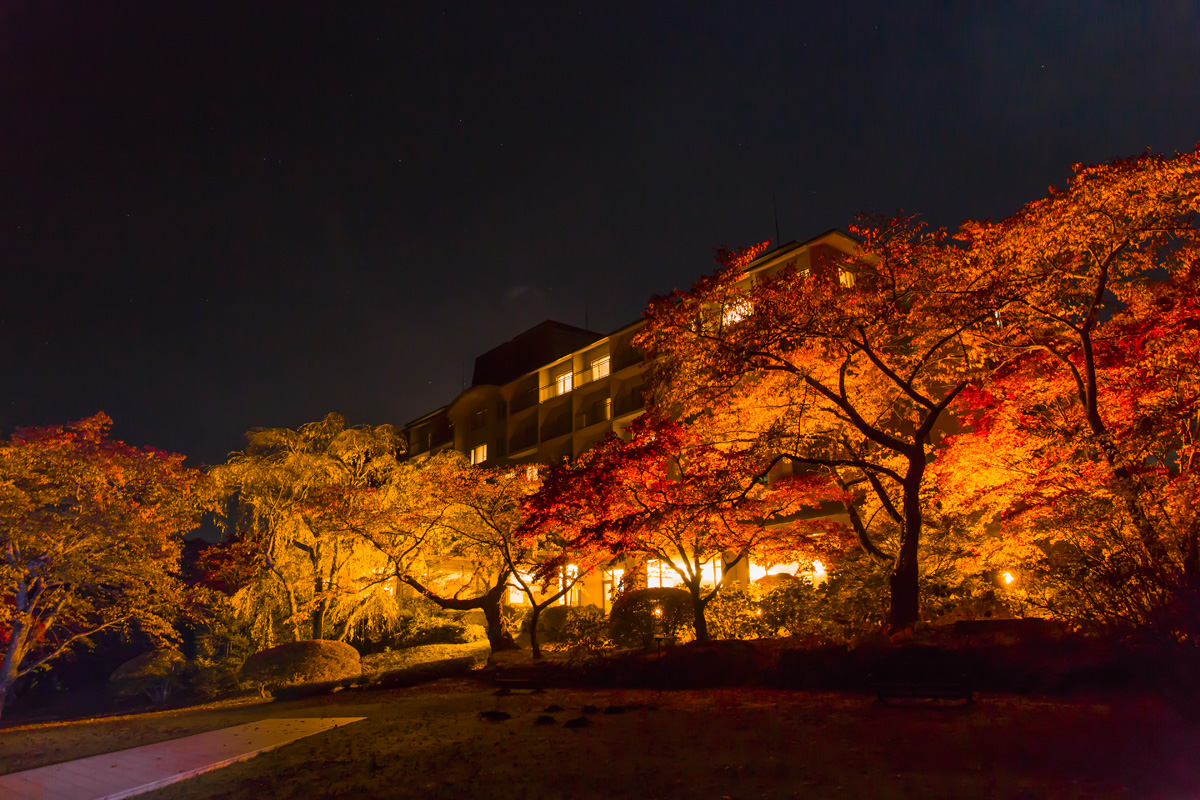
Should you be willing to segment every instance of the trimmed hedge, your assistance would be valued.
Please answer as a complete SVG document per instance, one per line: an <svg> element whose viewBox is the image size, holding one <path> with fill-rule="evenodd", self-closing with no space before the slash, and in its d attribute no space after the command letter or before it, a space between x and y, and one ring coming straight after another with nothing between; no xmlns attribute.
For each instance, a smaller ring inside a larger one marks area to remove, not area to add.
<svg viewBox="0 0 1200 800"><path fill-rule="evenodd" d="M362 671L359 653L355 648L342 642L323 640L310 640L280 645L252 655L242 666L239 675L241 681L262 687L279 687L299 684L332 682L360 676Z"/></svg>

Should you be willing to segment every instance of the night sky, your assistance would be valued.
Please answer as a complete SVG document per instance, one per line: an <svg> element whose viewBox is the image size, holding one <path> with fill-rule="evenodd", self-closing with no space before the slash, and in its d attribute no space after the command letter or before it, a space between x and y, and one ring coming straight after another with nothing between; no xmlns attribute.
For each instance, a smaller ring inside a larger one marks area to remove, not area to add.
<svg viewBox="0 0 1200 800"><path fill-rule="evenodd" d="M107 411L121 440L186 453L197 462L218 463L255 426L295 426L338 410L355 423L403 423L454 399L474 357L547 317L605 332L636 319L648 299L713 270L712 248L776 239L775 207L782 241L804 240L868 212L920 211L935 226L1009 214L1068 179L1070 162L1191 149L1200 137L1200 5L1190 2L944 4L876 3L521 3L344 3L0 2L0 432Z"/></svg>

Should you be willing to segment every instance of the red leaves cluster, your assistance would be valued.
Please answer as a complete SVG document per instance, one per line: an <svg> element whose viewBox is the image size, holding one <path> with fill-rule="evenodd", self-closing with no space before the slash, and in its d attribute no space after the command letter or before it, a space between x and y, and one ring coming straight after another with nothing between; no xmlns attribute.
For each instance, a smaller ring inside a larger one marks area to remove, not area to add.
<svg viewBox="0 0 1200 800"><path fill-rule="evenodd" d="M791 518L801 507L815 507L840 493L826 481L815 476L765 485L766 461L747 452L718 447L692 428L650 413L636 419L628 431L629 440L612 435L583 454L575 465L551 468L541 490L526 502L526 531L555 530L569 542L571 557L593 566L624 557L661 559L684 567L684 582L699 580L699 564L724 554L728 566L751 551L781 556L809 546L828 529L824 526ZM557 562L544 565L543 571L554 570Z"/></svg>
<svg viewBox="0 0 1200 800"><path fill-rule="evenodd" d="M212 502L204 474L183 465L183 457L148 448L135 448L107 436L112 421L102 413L74 424L20 429L0 449L0 556L2 560L0 596L12 598L0 607L0 623L6 627L7 650L0 675L0 694L18 676L61 654L73 642L101 629L124 626L136 619L142 632L158 638L174 638L173 619L185 605L177 572L182 534L195 527Z"/></svg>

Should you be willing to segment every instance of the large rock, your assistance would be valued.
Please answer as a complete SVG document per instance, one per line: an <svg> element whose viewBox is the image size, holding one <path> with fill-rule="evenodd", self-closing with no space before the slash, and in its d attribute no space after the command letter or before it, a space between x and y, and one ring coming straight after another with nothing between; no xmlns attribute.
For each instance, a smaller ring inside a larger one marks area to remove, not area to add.
<svg viewBox="0 0 1200 800"><path fill-rule="evenodd" d="M324 640L311 640L280 645L254 654L242 665L239 675L241 681L262 687L276 687L341 680L361 676L362 669L359 652L353 647L343 642Z"/></svg>

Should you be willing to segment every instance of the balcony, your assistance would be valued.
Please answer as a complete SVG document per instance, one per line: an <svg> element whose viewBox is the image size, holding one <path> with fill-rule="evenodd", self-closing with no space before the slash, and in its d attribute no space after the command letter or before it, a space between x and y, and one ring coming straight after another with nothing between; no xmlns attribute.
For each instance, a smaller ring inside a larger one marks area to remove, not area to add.
<svg viewBox="0 0 1200 800"><path fill-rule="evenodd" d="M544 442L557 437L571 432L572 428L572 419L569 411L564 411L556 416L548 419L542 427L540 440Z"/></svg>
<svg viewBox="0 0 1200 800"><path fill-rule="evenodd" d="M607 379L611 373L611 360L606 355L581 371L560 374L555 377L552 383L546 384L540 388L540 398L541 402L566 394L586 384Z"/></svg>
<svg viewBox="0 0 1200 800"><path fill-rule="evenodd" d="M609 421L612 417L612 399L605 397L591 404L590 408L576 414L575 421L575 429L580 430L600 422Z"/></svg>
<svg viewBox="0 0 1200 800"><path fill-rule="evenodd" d="M616 416L622 416L643 409L645 405L644 391L645 387L642 385L638 385L621 392L620 395L616 398L615 411Z"/></svg>
<svg viewBox="0 0 1200 800"><path fill-rule="evenodd" d="M508 453L510 455L535 446L538 442L537 429L536 425L531 425L513 434L508 443Z"/></svg>
<svg viewBox="0 0 1200 800"><path fill-rule="evenodd" d="M515 414L537 404L538 402L538 390L536 386L520 391L514 395L510 402L509 406L510 414Z"/></svg>
<svg viewBox="0 0 1200 800"><path fill-rule="evenodd" d="M631 366L641 363L644 359L643 354L639 351L631 346L619 347L612 357L612 370L618 372Z"/></svg>

